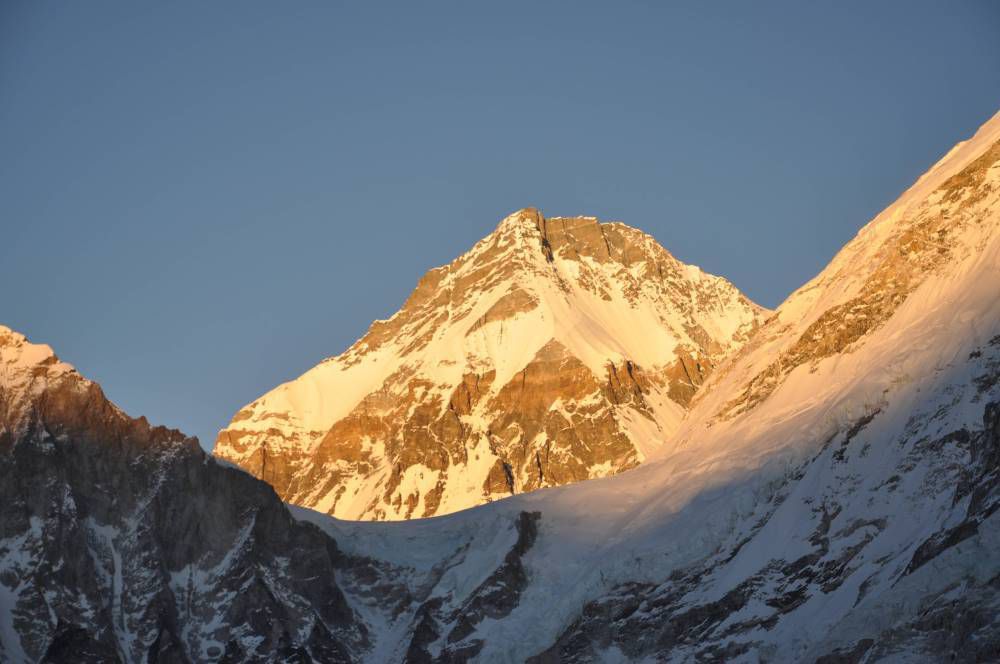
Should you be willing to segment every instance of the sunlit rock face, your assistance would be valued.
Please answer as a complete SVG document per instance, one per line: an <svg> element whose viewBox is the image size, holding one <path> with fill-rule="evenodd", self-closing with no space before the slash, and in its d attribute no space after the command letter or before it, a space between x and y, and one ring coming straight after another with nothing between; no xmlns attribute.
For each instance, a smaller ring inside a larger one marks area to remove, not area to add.
<svg viewBox="0 0 1000 664"><path fill-rule="evenodd" d="M443 514L531 490L616 474L640 464L673 433L693 397L715 365L746 342L768 314L725 280L678 261L648 235L619 223L602 223L591 217L546 218L536 210L525 208L504 219L496 230L455 261L425 274L401 310L387 321L377 321L353 347L244 407L219 435L213 454L237 464L271 484L284 500L347 519L392 520Z"/></svg>

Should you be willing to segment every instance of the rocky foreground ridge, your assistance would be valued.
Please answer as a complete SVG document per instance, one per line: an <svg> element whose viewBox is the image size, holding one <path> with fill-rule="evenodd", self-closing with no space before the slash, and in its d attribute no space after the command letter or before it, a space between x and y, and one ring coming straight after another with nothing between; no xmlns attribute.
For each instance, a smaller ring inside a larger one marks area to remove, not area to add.
<svg viewBox="0 0 1000 664"><path fill-rule="evenodd" d="M0 538L0 662L148 662L246 661L251 652L291 662L305 649L318 661L343 661L368 638L337 586L335 569L341 556L331 539L293 519L271 488L241 472L212 462L193 438L128 417L105 398L100 388L58 359L47 346L32 344L16 332L0 326Z"/></svg>
<svg viewBox="0 0 1000 664"><path fill-rule="evenodd" d="M343 518L373 520L402 519L443 514L531 490L616 474L639 464L673 433L697 390L716 364L747 341L767 314L725 280L678 261L648 235L619 223L601 223L591 217L549 218L527 208L504 219L495 231L449 265L427 272L401 310L387 321L377 321L353 347L245 406L219 435L213 454L237 464L271 484L285 501Z"/></svg>

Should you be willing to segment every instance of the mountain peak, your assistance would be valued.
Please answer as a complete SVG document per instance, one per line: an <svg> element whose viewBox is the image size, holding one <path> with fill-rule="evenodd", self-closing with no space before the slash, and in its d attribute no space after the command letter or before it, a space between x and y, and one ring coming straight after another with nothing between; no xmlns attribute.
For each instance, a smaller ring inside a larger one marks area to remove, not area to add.
<svg viewBox="0 0 1000 664"><path fill-rule="evenodd" d="M367 334L343 354L327 360L294 381L278 387L241 410L219 436L215 453L272 483L285 500L345 518L396 519L445 513L518 492L613 474L637 465L676 427L690 399L715 363L745 342L767 314L726 281L679 262L648 235L618 222L602 224L596 217L546 217L536 208L524 208L506 217L492 233L447 265L427 271L400 311L387 320L373 323Z"/></svg>
<svg viewBox="0 0 1000 664"><path fill-rule="evenodd" d="M498 233L515 228L539 228L542 222L543 216L537 208L531 207L525 207L512 212L501 220L494 233Z"/></svg>
<svg viewBox="0 0 1000 664"><path fill-rule="evenodd" d="M53 439L60 440L68 436L80 440L98 440L103 444L116 444L126 439L147 446L172 446L179 443L197 446L195 439L186 437L179 431L150 425L145 417L130 418L106 397L99 385L83 376L71 365L61 360L49 345L30 342L25 335L0 324L0 451L15 440L33 440L47 450Z"/></svg>
<svg viewBox="0 0 1000 664"><path fill-rule="evenodd" d="M7 392L9 399L32 388L41 389L48 383L69 375L74 375L80 378L73 366L60 360L51 347L45 344L36 344L29 341L26 336L0 324L0 390Z"/></svg>
<svg viewBox="0 0 1000 664"><path fill-rule="evenodd" d="M468 253L459 258L446 268L453 269L459 264L494 262L501 270L527 272L533 278L551 279L559 277L560 268L553 269L555 263L570 261L588 263L585 272L593 272L593 268L599 265L633 268L643 264L654 266L660 277L669 273L680 279L700 277L703 273L694 266L688 266L678 261L652 237L637 229L618 221L602 222L596 217L587 215L546 217L538 209L530 207L518 210L504 218L493 233L482 240ZM574 273L578 272L576 268L567 266Z"/></svg>

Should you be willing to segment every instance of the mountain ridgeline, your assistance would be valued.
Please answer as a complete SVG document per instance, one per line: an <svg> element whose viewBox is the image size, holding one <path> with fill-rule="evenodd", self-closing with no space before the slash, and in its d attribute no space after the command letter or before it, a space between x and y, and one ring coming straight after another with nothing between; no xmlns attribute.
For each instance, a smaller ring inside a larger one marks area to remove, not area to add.
<svg viewBox="0 0 1000 664"><path fill-rule="evenodd" d="M824 270L770 314L749 303L729 283L681 264L639 231L590 219L545 219L535 211L519 211L458 261L429 273L397 315L375 324L354 347L249 405L223 433L214 457L183 434L129 418L48 348L0 327L0 662L394 662L417 663L768 662L984 662L1000 660L1000 114L945 156L845 246Z"/></svg>

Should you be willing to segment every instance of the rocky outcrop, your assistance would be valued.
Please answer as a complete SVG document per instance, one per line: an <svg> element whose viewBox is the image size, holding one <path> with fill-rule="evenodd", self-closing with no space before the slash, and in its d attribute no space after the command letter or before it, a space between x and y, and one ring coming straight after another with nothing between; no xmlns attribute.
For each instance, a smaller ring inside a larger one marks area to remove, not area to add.
<svg viewBox="0 0 1000 664"><path fill-rule="evenodd" d="M593 218L547 218L528 208L506 218L494 232L453 263L427 273L397 315L373 324L367 334L346 352L245 407L219 435L214 454L235 463L274 486L284 500L346 518L382 520L432 516L532 490L617 474L641 463L670 433L713 367L748 339L766 314L725 281L679 262L649 236L619 223L601 223Z"/></svg>

